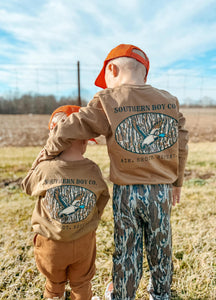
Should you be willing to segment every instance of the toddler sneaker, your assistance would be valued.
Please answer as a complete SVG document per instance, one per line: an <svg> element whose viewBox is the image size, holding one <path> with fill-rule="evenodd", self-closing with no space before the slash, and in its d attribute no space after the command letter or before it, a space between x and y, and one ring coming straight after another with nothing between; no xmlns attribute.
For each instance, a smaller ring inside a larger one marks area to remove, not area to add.
<svg viewBox="0 0 216 300"><path fill-rule="evenodd" d="M111 300L112 299L113 287L113 282L110 282L107 286L105 292L105 300Z"/></svg>
<svg viewBox="0 0 216 300"><path fill-rule="evenodd" d="M50 300L65 300L66 294L64 293L65 294L61 297L47 298L45 299Z"/></svg>
<svg viewBox="0 0 216 300"><path fill-rule="evenodd" d="M48 300L65 300L65 297L63 295L61 298L57 297L51 298L45 298Z"/></svg>

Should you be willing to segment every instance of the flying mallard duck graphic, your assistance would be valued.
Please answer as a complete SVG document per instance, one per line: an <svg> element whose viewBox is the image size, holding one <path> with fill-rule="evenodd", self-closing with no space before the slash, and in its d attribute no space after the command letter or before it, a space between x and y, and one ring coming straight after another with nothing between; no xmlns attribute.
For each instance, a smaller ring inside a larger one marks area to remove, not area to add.
<svg viewBox="0 0 216 300"><path fill-rule="evenodd" d="M163 137L167 137L167 135L165 133L161 132L162 121L159 122L153 125L150 129L149 133L147 134L144 132L143 131L136 122L134 119L132 122L133 127L138 133L140 135L143 137L143 142L142 140L141 147L144 148L146 146L151 144L158 139Z"/></svg>
<svg viewBox="0 0 216 300"><path fill-rule="evenodd" d="M84 193L81 193L76 196L73 200L72 204L70 205L68 205L68 204L60 194L58 190L56 190L54 194L55 198L63 209L59 212L58 216L61 217L65 215L69 215L74 213L75 212L80 209L84 209L85 207L85 205L81 204L81 201L84 195Z"/></svg>

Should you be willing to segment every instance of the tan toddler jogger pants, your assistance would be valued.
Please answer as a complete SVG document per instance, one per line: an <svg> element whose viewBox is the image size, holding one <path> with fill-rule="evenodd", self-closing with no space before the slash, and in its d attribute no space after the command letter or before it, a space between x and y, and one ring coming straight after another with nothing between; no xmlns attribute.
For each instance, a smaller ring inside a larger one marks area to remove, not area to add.
<svg viewBox="0 0 216 300"><path fill-rule="evenodd" d="M69 281L71 288L71 300L90 300L92 296L91 285L91 280L95 273L96 243L96 239L95 232L91 232L81 238L70 242L63 242L51 240L40 235L35 236L35 245L34 250L36 263L39 270L46 278L46 283L44 295L45 298L61 297L64 294L66 282Z"/></svg>

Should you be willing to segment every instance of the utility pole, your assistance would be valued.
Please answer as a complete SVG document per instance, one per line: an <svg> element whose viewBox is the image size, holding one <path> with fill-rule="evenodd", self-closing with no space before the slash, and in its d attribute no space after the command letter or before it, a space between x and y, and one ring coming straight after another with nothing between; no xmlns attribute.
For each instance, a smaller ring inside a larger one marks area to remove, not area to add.
<svg viewBox="0 0 216 300"><path fill-rule="evenodd" d="M77 65L77 69L78 83L78 98L77 103L78 101L78 106L81 106L81 102L80 89L80 63L78 60Z"/></svg>

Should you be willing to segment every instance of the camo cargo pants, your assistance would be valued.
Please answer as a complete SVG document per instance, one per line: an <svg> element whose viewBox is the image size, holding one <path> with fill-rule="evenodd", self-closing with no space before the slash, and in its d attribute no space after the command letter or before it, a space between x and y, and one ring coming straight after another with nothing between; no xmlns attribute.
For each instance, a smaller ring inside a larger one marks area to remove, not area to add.
<svg viewBox="0 0 216 300"><path fill-rule="evenodd" d="M170 299L170 287L172 279L172 243L170 217L172 204L171 189L171 185L159 184L161 185L126 185L124 186L114 185L113 192L114 230L115 251L113 257L113 278L114 290L112 299L119 300L131 300L135 299L136 294L142 274L143 262L143 238L145 246L150 273L150 278L148 290L154 300L166 300Z"/></svg>

